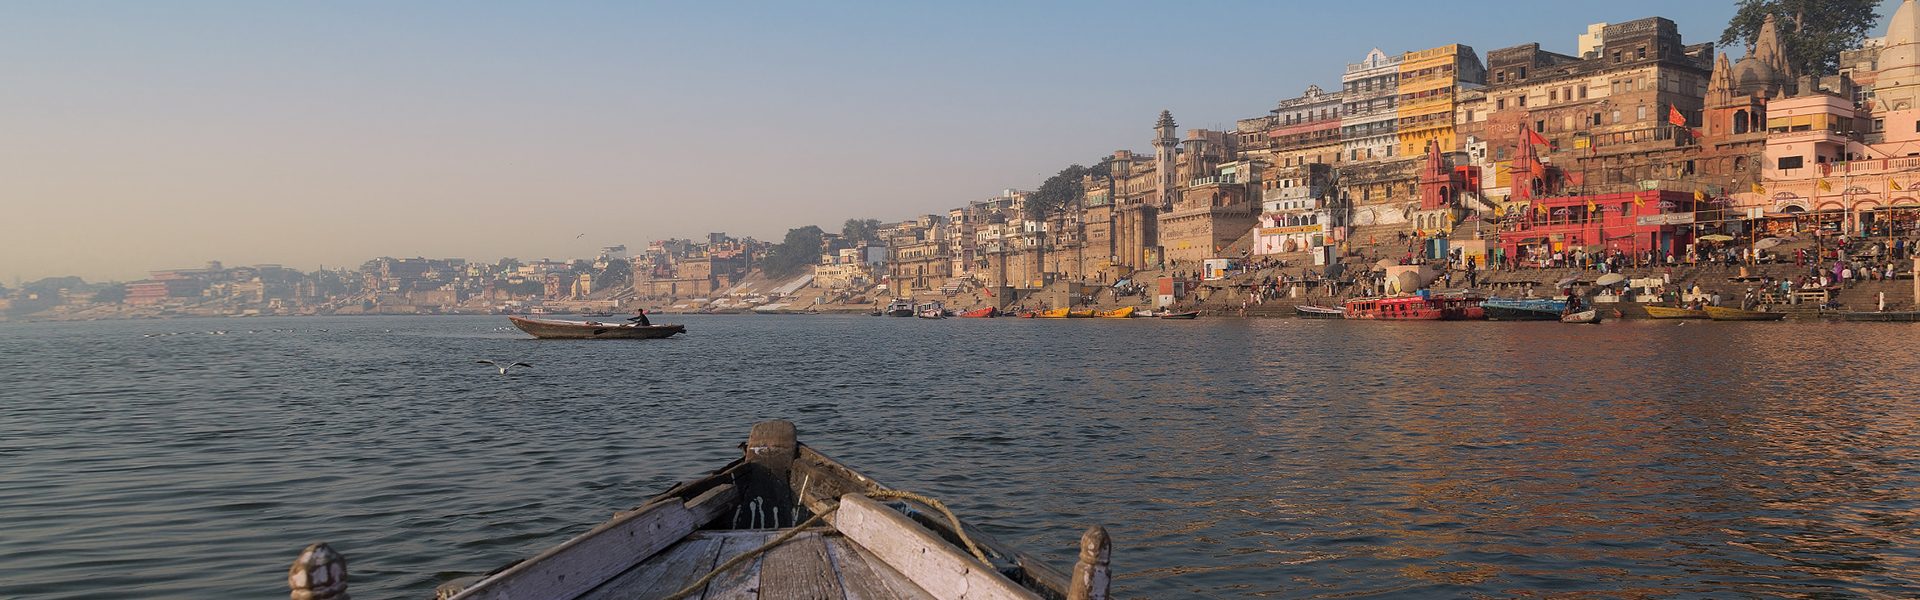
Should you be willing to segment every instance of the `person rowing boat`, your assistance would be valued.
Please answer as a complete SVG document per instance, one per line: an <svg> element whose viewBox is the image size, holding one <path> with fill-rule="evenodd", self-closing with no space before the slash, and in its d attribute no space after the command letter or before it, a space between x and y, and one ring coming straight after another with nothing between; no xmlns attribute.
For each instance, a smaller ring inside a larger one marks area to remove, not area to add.
<svg viewBox="0 0 1920 600"><path fill-rule="evenodd" d="M651 325L645 309L636 310L635 316L628 318L627 320L641 327L650 327Z"/></svg>

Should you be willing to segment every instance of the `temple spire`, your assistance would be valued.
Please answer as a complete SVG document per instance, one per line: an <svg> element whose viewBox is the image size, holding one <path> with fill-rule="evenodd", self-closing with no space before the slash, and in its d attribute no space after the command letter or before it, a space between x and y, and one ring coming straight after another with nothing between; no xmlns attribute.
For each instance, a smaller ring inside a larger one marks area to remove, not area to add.
<svg viewBox="0 0 1920 600"><path fill-rule="evenodd" d="M1767 13L1755 41L1753 56L1772 68L1779 77L1790 81L1794 75L1791 65L1786 56L1778 34L1775 16Z"/></svg>

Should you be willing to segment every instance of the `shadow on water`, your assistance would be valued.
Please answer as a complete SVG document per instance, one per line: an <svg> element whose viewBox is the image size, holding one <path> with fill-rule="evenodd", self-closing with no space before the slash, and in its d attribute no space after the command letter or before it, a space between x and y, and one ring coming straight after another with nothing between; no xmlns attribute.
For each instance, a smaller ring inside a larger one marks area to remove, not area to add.
<svg viewBox="0 0 1920 600"><path fill-rule="evenodd" d="M1116 539L1117 592L1128 597L1551 596L1895 596L1920 587L1913 488L1920 487L1911 325L1628 323L1576 328L1534 323L1351 323L1336 321L1083 321L878 319L858 317L684 317L690 335L665 341L592 343L529 341L495 317L412 317L0 325L0 352L22 363L0 372L0 580L0 597L260 597L282 595L286 565L306 542L328 540L352 559L356 593L369 597L423 596L439 581L525 557L730 458L752 421L790 417L809 443L895 486L936 494L988 531L1059 566L1068 564L1080 529L1103 522ZM477 358L534 363L503 377Z"/></svg>

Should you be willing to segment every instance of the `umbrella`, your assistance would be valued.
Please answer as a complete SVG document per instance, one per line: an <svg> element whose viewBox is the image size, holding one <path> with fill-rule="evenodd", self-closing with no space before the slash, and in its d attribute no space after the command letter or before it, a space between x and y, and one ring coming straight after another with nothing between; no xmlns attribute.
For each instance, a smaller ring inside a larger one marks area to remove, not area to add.
<svg viewBox="0 0 1920 600"><path fill-rule="evenodd" d="M1392 259L1384 258L1377 261L1376 265L1382 269L1389 267L1395 266L1398 264Z"/></svg>
<svg viewBox="0 0 1920 600"><path fill-rule="evenodd" d="M1779 245L1785 241L1779 238L1766 238L1757 241L1753 244L1753 248L1759 250L1768 249Z"/></svg>
<svg viewBox="0 0 1920 600"><path fill-rule="evenodd" d="M1703 241L1709 241L1720 242L1731 241L1735 238L1731 236L1723 234L1712 234L1708 235L1702 236L1699 239Z"/></svg>
<svg viewBox="0 0 1920 600"><path fill-rule="evenodd" d="M1611 273L1600 276L1594 283L1599 286L1610 286L1628 280L1625 275L1618 273Z"/></svg>
<svg viewBox="0 0 1920 600"><path fill-rule="evenodd" d="M1578 279L1574 277L1568 277L1557 282L1556 287L1564 288L1572 286Z"/></svg>

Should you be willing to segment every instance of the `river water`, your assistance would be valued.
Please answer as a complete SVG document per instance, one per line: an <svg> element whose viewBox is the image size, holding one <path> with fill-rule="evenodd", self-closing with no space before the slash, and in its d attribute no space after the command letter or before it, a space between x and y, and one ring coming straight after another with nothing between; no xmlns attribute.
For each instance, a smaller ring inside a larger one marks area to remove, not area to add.
<svg viewBox="0 0 1920 600"><path fill-rule="evenodd" d="M794 419L805 442L895 487L934 494L996 538L1066 568L1086 525L1104 523L1113 534L1117 593L1130 598L1676 596L1908 597L1920 592L1920 345L1910 324L1623 322L1579 327L1548 323L1400 323L1284 320L927 320L821 316L684 316L691 334L666 341L531 341L497 317L241 319L0 325L0 564L0 598L284 598L286 567L305 544L326 540L349 557L356 598L428 598L437 582L528 556L733 457L753 421ZM477 358L525 360L536 367L501 377Z"/></svg>

